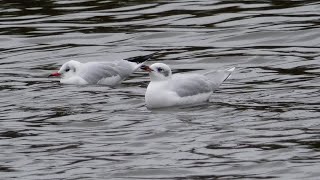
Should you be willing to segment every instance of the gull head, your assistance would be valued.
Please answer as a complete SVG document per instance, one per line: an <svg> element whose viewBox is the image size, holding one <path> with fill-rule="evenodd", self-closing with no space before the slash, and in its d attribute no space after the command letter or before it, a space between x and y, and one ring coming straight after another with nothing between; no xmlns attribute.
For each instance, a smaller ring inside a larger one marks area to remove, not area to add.
<svg viewBox="0 0 320 180"><path fill-rule="evenodd" d="M49 77L52 76L61 76L63 78L68 78L73 76L76 75L76 74L79 69L81 65L81 63L77 61L72 60L70 61L69 61L63 64L58 72L55 72L49 75Z"/></svg>
<svg viewBox="0 0 320 180"><path fill-rule="evenodd" d="M149 72L150 77L151 81L157 81L166 80L170 78L171 78L172 73L170 67L167 65L163 63L155 63L150 66L146 66L146 65L141 66L141 70L142 69Z"/></svg>

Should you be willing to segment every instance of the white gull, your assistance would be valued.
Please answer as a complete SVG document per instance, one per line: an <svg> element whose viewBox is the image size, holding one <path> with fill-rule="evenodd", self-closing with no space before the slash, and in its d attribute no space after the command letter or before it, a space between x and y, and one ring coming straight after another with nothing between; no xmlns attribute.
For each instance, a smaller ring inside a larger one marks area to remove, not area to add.
<svg viewBox="0 0 320 180"><path fill-rule="evenodd" d="M77 84L81 85L88 84L102 84L110 86L114 86L118 84L123 80L130 76L134 72L141 67L142 64L153 56L153 54L150 55L133 57L128 59L118 60L111 62L91 62L83 63L73 60L67 62L63 64L59 71L51 74L48 76L57 76L61 77L60 82L64 84Z"/></svg>
<svg viewBox="0 0 320 180"><path fill-rule="evenodd" d="M151 82L149 84L146 91L145 98L147 108L159 108L175 106L180 105L185 105L203 102L208 101L214 90L218 88L231 74L235 69L235 67L230 68L223 70L211 71L204 74L176 74L172 75L171 69L168 65L161 63L156 63L149 66L144 65L140 68L149 72Z"/></svg>

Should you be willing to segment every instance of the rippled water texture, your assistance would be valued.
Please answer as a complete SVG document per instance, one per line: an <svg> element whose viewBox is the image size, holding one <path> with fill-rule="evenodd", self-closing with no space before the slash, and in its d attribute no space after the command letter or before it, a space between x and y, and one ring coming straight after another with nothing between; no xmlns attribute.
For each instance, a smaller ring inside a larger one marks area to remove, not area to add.
<svg viewBox="0 0 320 180"><path fill-rule="evenodd" d="M314 179L320 178L320 93L319 89L320 61L320 1L295 0L289 1L266 0L262 1L244 0L189 0L183 1L151 0L147 1L85 0L43 0L39 1L19 0L2 0L0 7L0 107L0 175L1 179L176 179ZM236 66L236 71L211 98L209 103L198 106L150 111L144 105L144 95L149 78L142 72L137 73L118 87L61 85L57 79L48 79L47 75L60 67L65 62L73 58L82 62L97 61L109 61L152 53L160 52L149 64L160 61L169 64L176 72L204 72L214 69Z"/></svg>

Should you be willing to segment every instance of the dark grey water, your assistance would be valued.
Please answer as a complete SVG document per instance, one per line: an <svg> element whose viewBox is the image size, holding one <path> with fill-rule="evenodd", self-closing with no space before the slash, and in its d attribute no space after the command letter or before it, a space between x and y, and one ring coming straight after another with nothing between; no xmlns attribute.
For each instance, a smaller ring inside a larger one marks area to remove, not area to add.
<svg viewBox="0 0 320 180"><path fill-rule="evenodd" d="M148 1L84 0L65 1L58 0L25 1L19 0L1 0L0 5L0 107L0 179L186 179L320 179L320 92L319 88L320 62L320 1L297 0L293 1L272 1L194 0L180 1L152 0ZM75 59L83 62L94 61L107 61L152 53L161 52L150 63L161 61L167 63L177 72L193 71L198 72L232 66L237 66L236 73L210 98L210 103L199 106L169 110L151 111L144 106L144 94L148 81L147 74L137 73L119 87L60 85L57 79L49 79L45 77L69 59Z"/></svg>

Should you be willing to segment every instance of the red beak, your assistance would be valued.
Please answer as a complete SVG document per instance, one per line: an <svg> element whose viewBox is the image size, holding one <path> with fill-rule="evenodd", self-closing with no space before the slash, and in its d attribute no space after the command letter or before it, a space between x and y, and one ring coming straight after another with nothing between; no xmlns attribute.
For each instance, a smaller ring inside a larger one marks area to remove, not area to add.
<svg viewBox="0 0 320 180"><path fill-rule="evenodd" d="M148 66L144 65L143 64L140 68L145 71L150 72L154 70L152 69Z"/></svg>
<svg viewBox="0 0 320 180"><path fill-rule="evenodd" d="M56 76L60 76L61 74L57 72L55 72L51 74L47 77Z"/></svg>

